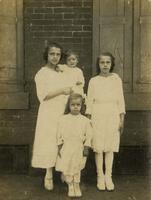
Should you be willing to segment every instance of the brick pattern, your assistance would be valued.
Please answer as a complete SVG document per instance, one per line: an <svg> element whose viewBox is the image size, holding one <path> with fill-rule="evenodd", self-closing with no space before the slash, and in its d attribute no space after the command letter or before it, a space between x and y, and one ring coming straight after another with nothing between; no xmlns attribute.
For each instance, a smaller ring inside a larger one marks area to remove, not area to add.
<svg viewBox="0 0 151 200"><path fill-rule="evenodd" d="M88 60L92 50L91 46L92 40L92 8L93 0L60 0L56 1L52 0L44 0L40 1L32 0L26 0L24 3L25 30L28 35L28 39L35 41L46 41L44 40L56 41L62 44L65 49L71 48L75 50L79 53L81 57L86 57L86 55ZM89 65L91 64L91 60L89 60Z"/></svg>

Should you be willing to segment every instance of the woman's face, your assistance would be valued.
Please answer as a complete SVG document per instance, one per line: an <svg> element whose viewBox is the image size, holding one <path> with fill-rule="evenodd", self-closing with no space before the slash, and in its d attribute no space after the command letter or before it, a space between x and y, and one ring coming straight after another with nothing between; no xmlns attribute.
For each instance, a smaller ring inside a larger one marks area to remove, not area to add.
<svg viewBox="0 0 151 200"><path fill-rule="evenodd" d="M55 66L59 63L61 56L61 49L56 47L51 47L48 52L48 63L54 65Z"/></svg>
<svg viewBox="0 0 151 200"><path fill-rule="evenodd" d="M76 56L77 55L71 55L67 57L67 65L72 68L77 66L78 60Z"/></svg>
<svg viewBox="0 0 151 200"><path fill-rule="evenodd" d="M74 98L76 99L72 99L69 104L71 114L75 115L79 114L81 109L82 103L81 98Z"/></svg>
<svg viewBox="0 0 151 200"><path fill-rule="evenodd" d="M99 66L100 68L101 74L108 74L110 71L112 63L111 60L110 56L102 56L104 55L100 56L99 62Z"/></svg>

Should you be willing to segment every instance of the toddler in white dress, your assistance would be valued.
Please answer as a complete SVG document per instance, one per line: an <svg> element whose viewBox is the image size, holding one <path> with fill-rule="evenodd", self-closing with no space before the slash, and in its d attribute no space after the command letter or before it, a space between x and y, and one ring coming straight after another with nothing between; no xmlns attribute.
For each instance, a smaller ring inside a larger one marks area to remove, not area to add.
<svg viewBox="0 0 151 200"><path fill-rule="evenodd" d="M80 182L80 174L81 170L85 167L86 157L88 154L88 150L91 145L91 139L92 135L90 120L83 115L80 113L82 113L83 105L83 99L81 95L79 94L74 94L76 93L70 95L68 100L66 112L64 112L68 114L63 115L60 119L58 127L57 139L59 151L57 160L56 165L56 170L62 172L64 179L68 185L68 196L71 197L78 197L82 196L82 195L79 184Z"/></svg>
<svg viewBox="0 0 151 200"><path fill-rule="evenodd" d="M72 87L72 89L74 93L78 93L82 95L84 94L83 89L85 82L84 78L83 71L78 67L77 66L79 59L79 57L77 53L71 50L68 50L65 55L66 64L59 64L58 66L58 70L62 72L65 76L65 81L66 79L67 86Z"/></svg>
<svg viewBox="0 0 151 200"><path fill-rule="evenodd" d="M93 130L92 147L95 153L95 159L97 171L97 188L100 190L105 190L105 188L110 191L114 189L114 185L111 178L112 174L112 169L114 156L114 152L119 152L120 135L123 131L124 122L125 106L123 94L122 82L120 78L117 74L113 73L112 72L114 65L114 57L109 53L102 53L98 59L98 66L97 64L98 75L94 77L90 80L88 88L87 109L86 113L90 119L91 117ZM103 155L104 153L105 167L105 175L103 169Z"/></svg>

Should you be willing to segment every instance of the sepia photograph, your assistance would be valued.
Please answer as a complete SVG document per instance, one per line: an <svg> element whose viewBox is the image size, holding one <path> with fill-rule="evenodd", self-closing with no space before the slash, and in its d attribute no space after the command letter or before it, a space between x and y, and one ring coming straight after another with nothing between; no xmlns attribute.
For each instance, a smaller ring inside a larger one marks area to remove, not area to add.
<svg viewBox="0 0 151 200"><path fill-rule="evenodd" d="M66 200L70 199L93 200L151 200L151 73L151 0L0 0L0 200Z"/></svg>

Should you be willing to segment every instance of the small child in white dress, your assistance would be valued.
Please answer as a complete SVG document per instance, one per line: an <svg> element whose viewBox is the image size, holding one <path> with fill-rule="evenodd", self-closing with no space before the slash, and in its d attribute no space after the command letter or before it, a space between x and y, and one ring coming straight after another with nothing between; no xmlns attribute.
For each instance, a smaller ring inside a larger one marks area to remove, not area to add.
<svg viewBox="0 0 151 200"><path fill-rule="evenodd" d="M77 53L71 50L68 50L65 54L65 56L66 64L59 64L58 66L58 70L62 72L65 76L66 81L67 85L68 86L72 87L72 89L74 93L78 93L82 95L84 94L83 89L85 82L83 72L77 65L79 61L79 57Z"/></svg>
<svg viewBox="0 0 151 200"><path fill-rule="evenodd" d="M56 170L62 172L64 179L64 180L68 185L68 196L71 197L78 197L82 196L82 195L79 184L80 182L80 175L81 171L85 166L86 158L88 154L88 150L91 145L91 141L92 135L90 120L83 115L80 113L82 113L83 105L83 99L82 95L74 93L69 96L69 97L65 114L60 119L58 127L57 139L58 145L58 156L56 164Z"/></svg>
<svg viewBox="0 0 151 200"><path fill-rule="evenodd" d="M97 171L97 188L100 190L105 190L105 188L110 191L114 189L114 185L112 181L112 169L114 157L114 152L119 152L120 135L123 131L125 110L125 106L123 93L122 82L120 78L116 73L112 73L114 66L114 57L109 53L102 53L98 59L97 69L98 75L94 77L90 80L88 88L87 109L86 113L87 113L89 117L92 121L93 133L92 143L92 147L95 153L95 159ZM105 175L103 169L103 160L105 160ZM103 153L105 157L103 158Z"/></svg>

